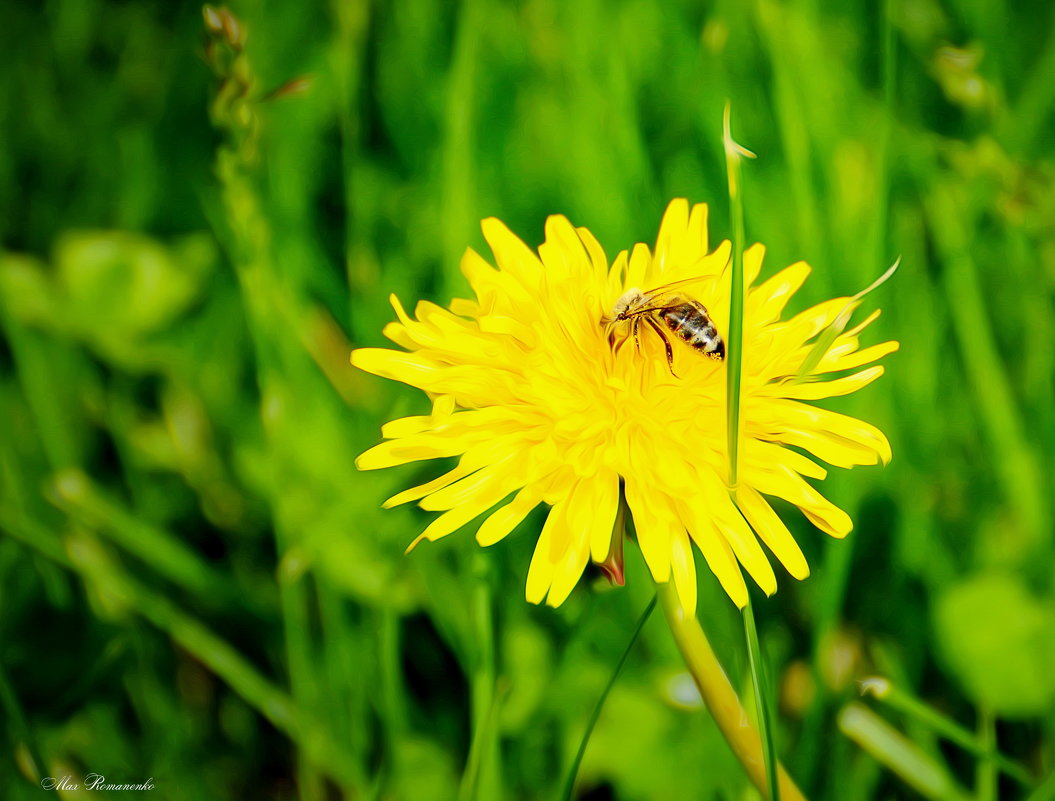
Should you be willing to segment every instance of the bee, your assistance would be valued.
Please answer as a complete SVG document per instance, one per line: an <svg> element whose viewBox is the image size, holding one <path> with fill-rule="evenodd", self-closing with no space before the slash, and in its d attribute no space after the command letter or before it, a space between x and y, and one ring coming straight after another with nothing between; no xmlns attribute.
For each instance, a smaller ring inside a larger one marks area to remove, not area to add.
<svg viewBox="0 0 1055 801"><path fill-rule="evenodd" d="M717 361L724 360L725 344L704 304L675 289L700 279L688 279L645 291L635 288L628 289L616 302L610 316L601 318L611 343L615 344L613 329L620 323L629 322L637 351L641 351L640 330L642 322L651 327L663 342L670 371L673 376L673 349L669 335L676 336L699 353Z"/></svg>

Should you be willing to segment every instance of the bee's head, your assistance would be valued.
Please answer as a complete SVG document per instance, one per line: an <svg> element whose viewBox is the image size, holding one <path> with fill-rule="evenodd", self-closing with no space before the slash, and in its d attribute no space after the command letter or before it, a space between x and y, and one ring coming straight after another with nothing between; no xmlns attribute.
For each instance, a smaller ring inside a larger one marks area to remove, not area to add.
<svg viewBox="0 0 1055 801"><path fill-rule="evenodd" d="M617 321L625 320L627 313L635 307L640 305L645 298L644 292L637 288L630 288L617 300L613 308L610 320Z"/></svg>

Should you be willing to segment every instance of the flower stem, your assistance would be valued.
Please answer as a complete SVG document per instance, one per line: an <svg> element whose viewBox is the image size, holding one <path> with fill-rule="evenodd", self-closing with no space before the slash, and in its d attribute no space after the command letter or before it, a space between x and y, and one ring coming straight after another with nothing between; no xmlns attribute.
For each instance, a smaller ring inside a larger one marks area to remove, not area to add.
<svg viewBox="0 0 1055 801"><path fill-rule="evenodd" d="M651 615L656 605L657 597L653 597L639 618L632 634L623 652L614 668L607 684L598 699L591 714L574 758L568 769L563 791L561 797L562 801L571 801L578 772L589 741L607 697L614 685L628 656L648 619Z"/></svg>
<svg viewBox="0 0 1055 801"><path fill-rule="evenodd" d="M695 616L685 614L672 584L659 584L659 593L667 621L679 649L708 709L736 757L741 763L752 782L766 798L773 798L769 792L762 742L758 731L750 722L747 714L721 666ZM806 801L805 797L778 761L774 760L776 782L773 787L785 801Z"/></svg>

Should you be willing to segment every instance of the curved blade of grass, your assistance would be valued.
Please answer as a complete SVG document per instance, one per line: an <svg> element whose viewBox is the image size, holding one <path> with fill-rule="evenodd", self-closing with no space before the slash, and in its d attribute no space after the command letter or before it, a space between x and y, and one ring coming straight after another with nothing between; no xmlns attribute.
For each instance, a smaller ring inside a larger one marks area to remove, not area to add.
<svg viewBox="0 0 1055 801"><path fill-rule="evenodd" d="M560 797L563 801L571 801L578 772L589 741L604 704L645 624L656 606L658 595L654 595L640 617L622 654L616 664L607 684L598 699L588 721L577 751L568 769L563 791Z"/></svg>
<svg viewBox="0 0 1055 801"><path fill-rule="evenodd" d="M811 374L834 343L837 337L844 331L861 300L873 291L881 286L892 277L899 267L901 259L899 258L878 278L871 284L851 297L833 322L820 333L810 351L802 363L796 377L796 382L801 382Z"/></svg>
<svg viewBox="0 0 1055 801"><path fill-rule="evenodd" d="M752 679L752 683L761 736L764 747L763 751L768 785L773 789L772 798L776 801L780 799L780 787L777 777L777 760L775 742L773 735L773 713L770 701L772 696L768 679L768 672L762 653L752 604L749 599L747 604L741 611Z"/></svg>

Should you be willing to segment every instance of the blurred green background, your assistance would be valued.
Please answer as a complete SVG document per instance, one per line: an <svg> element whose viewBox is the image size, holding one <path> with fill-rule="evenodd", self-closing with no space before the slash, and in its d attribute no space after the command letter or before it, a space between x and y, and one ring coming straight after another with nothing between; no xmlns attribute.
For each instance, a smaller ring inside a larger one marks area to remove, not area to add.
<svg viewBox="0 0 1055 801"><path fill-rule="evenodd" d="M38 778L103 774L112 782L154 781L148 799L555 799L588 717L652 590L636 549L628 551L628 587L612 590L593 573L559 611L526 605L522 589L539 519L485 552L465 532L402 556L428 517L414 508L381 511L382 498L439 472L435 464L360 475L353 457L377 441L382 421L427 408L420 393L351 370L349 348L381 344L389 293L444 302L468 291L456 266L466 245L486 252L477 221L494 214L535 247L547 214L564 213L596 234L609 253L653 238L671 197L710 202L712 241L729 236L720 111L731 100L735 138L760 155L744 169L748 238L768 245L765 276L800 258L816 268L795 306L862 289L900 254L901 272L865 303L885 310L869 341L901 340L882 381L831 406L877 423L893 441L893 464L833 475L823 488L858 524L848 541L834 542L788 514L814 575L755 602L779 706L779 753L811 799L1055 798L1055 781L1029 794L1055 767L1055 603L1051 473L1055 430L1055 14L1051 3L961 0L678 2L574 0L236 3L238 20L207 35L198 4L106 0L2 2L0 108L0 715L0 798L40 798ZM604 709L583 763L577 798L590 800L757 799L693 691L660 615L650 619ZM734 683L750 695L739 614L703 569L699 615ZM957 723L968 746L999 749L1025 771L1018 781L935 732L934 713ZM925 711L860 698L856 679L882 674Z"/></svg>

